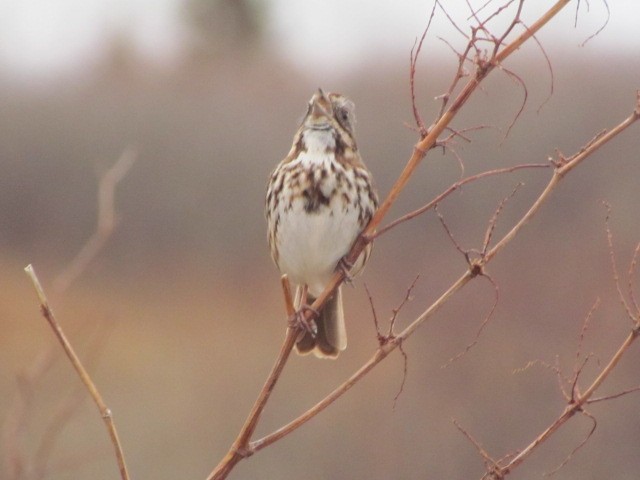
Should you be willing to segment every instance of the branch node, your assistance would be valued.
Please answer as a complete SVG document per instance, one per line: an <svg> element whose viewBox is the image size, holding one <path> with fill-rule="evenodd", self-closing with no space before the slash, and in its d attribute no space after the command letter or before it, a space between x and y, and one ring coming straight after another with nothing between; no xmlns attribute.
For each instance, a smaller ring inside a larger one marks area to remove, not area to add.
<svg viewBox="0 0 640 480"><path fill-rule="evenodd" d="M479 275L484 275L484 265L482 260L480 259L468 259L469 261L469 271L473 279Z"/></svg>
<svg viewBox="0 0 640 480"><path fill-rule="evenodd" d="M233 453L237 455L242 458L247 458L251 456L255 453L253 449L245 447L239 446L233 446L231 449Z"/></svg>

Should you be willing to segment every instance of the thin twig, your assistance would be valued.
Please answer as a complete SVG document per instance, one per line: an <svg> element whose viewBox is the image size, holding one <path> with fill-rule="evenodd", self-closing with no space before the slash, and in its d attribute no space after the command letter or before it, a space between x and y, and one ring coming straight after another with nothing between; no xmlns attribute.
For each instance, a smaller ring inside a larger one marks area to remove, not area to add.
<svg viewBox="0 0 640 480"><path fill-rule="evenodd" d="M438 208L438 204L434 205L434 210L439 220L449 239L459 253L463 255L468 263L470 263L469 251L462 248L462 247L457 241L451 230L448 225L443 215Z"/></svg>
<svg viewBox="0 0 640 480"><path fill-rule="evenodd" d="M414 118L421 138L423 138L427 135L428 131L418 109L415 91L415 82L416 66L424 42L435 14L435 9L438 2L436 1L432 8L427 25L419 41L417 41L417 49L415 43L410 52L410 73L409 77L410 83L410 93Z"/></svg>
<svg viewBox="0 0 640 480"><path fill-rule="evenodd" d="M346 258L346 262L355 263L366 246L371 240L380 224L405 187L414 172L425 156L427 152L435 146L439 137L448 126L472 94L495 67L515 51L545 25L560 11L568 4L570 0L559 0L524 32L501 50L495 56L492 62L479 65L474 75L467 83L450 106L430 129L428 135L416 144L412 155L387 196L381 204L365 229L352 247ZM319 311L345 279L344 270L338 269L326 286L324 291L319 295L311 306L312 310ZM635 118L627 125L619 125L614 135L625 129L636 120ZM504 239L506 243L510 241L510 237ZM494 248L495 254L500 250ZM599 146L607 142L599 142ZM550 188L555 188L555 182ZM312 312L308 312L309 318Z"/></svg>
<svg viewBox="0 0 640 480"><path fill-rule="evenodd" d="M475 74L467 82L451 105L429 129L429 133L416 144L412 155L387 196L345 258L347 262L354 263L373 238L376 230L391 208L428 151L435 147L440 136L487 75L547 23L568 4L570 0L558 0L555 4L525 31L493 56L490 62L479 61ZM471 268L454 282L433 304L392 340L378 347L373 356L348 379L322 400L297 418L270 434L249 444L249 451L255 452L277 441L298 428L330 405L353 386L396 348L421 325L430 318L457 292L479 274ZM537 212L564 176L583 161L588 156L640 118L640 101L634 112L630 117L579 154L569 159L564 165L556 167L554 174L548 185L521 220L482 258L481 268L510 243L520 230ZM318 311L345 280L345 271L338 269L323 291L311 306L311 310ZM242 457L242 452L236 452L232 449L209 477L209 480L222 480ZM301 312L305 318L312 318L312 311Z"/></svg>
<svg viewBox="0 0 640 480"><path fill-rule="evenodd" d="M441 368L446 368L467 354L470 350L476 346L484 330L493 316L499 302L500 295L498 286L491 276L486 273L482 273L482 276L488 280L494 288L494 300L488 313L486 314L476 332L474 339L466 345L464 349L449 359Z"/></svg>
<svg viewBox="0 0 640 480"><path fill-rule="evenodd" d="M627 337L609 362L594 381L585 392L568 405L559 417L552 423L526 447L505 465L502 466L503 471L510 472L522 463L536 448L548 439L552 435L574 415L582 410L583 405L587 404L592 395L613 370L621 358L638 336L639 332L638 329L634 329Z"/></svg>
<svg viewBox="0 0 640 480"><path fill-rule="evenodd" d="M34 360L30 366L16 376L18 389L12 404L7 414L6 419L2 427L2 448L6 477L10 480L17 480L22 478L22 472L33 470L23 451L22 441L26 432L28 424L28 419L32 417L31 411L33 406L33 385L48 372L58 358L56 345L52 343L47 349L41 352Z"/></svg>
<svg viewBox="0 0 640 480"><path fill-rule="evenodd" d="M83 393L83 384L78 384L68 395L60 405L47 426L34 456L35 464L33 468L34 472L34 477L37 479L45 478L47 470L47 464L62 430L68 423L86 397ZM105 333L105 328L101 328L94 335L94 339L90 347L86 363L90 369L95 365L98 355L101 351L108 337Z"/></svg>
<svg viewBox="0 0 640 480"><path fill-rule="evenodd" d="M623 293L620 281L620 276L618 270L613 244L613 235L609 224L609 220L611 213L611 208L609 204L603 201L603 203L607 211L605 219L605 224L611 265L614 281L618 295L619 300L626 312L628 317L631 321L633 323L637 322L637 317L631 309Z"/></svg>
<svg viewBox="0 0 640 480"><path fill-rule="evenodd" d="M480 455L483 459L485 464L490 471L498 472L499 470L498 462L495 461L475 438L467 431L454 419L452 421L454 425L474 446Z"/></svg>
<svg viewBox="0 0 640 480"><path fill-rule="evenodd" d="M228 474L239 461L253 454L255 449L250 443L251 438L258 424L260 417L289 357L300 330L291 321L287 328L285 338L275 363L248 416L240 432L229 451L207 478L211 480L221 478L225 478ZM294 304L292 296L290 283L286 274L281 277L287 317L292 318L295 314Z"/></svg>
<svg viewBox="0 0 640 480"><path fill-rule="evenodd" d="M599 307L601 302L600 298L598 297L586 316L578 338L578 345L576 349L575 361L574 370L574 376L577 378L579 372L578 365L581 355L582 348L586 333L588 329L591 320L596 311Z"/></svg>
<svg viewBox="0 0 640 480"><path fill-rule="evenodd" d="M289 423L259 440L252 442L253 451L258 451L279 440L295 430L325 409L352 387L414 332L422 324L433 317L436 312L455 294L478 275L470 269L461 276L436 300L420 315L390 341L379 347L370 359L344 382L314 406ZM489 262L514 239L517 234L539 210L562 179L591 154L631 125L640 118L640 106L633 114L596 142L592 143L589 148L570 158L568 162L561 167L557 167L550 181L531 207L509 232L481 259L483 266ZM637 333L632 333L633 337L627 340L615 358L603 372L602 378L597 379L592 386L594 391L614 367L622 354L634 340ZM558 426L540 436L542 441L560 427ZM515 466L521 462L522 452L512 460ZM593 392L588 390L582 397L585 402ZM572 412L563 419L562 423L576 412ZM531 451L536 447L537 443L531 447Z"/></svg>
<svg viewBox="0 0 640 480"><path fill-rule="evenodd" d="M395 410L397 402L404 390L405 383L408 376L408 356L403 348L401 343L398 348L403 358L403 374L401 383L399 388L393 400L393 404L392 409Z"/></svg>
<svg viewBox="0 0 640 480"><path fill-rule="evenodd" d="M514 197L520 187L521 187L525 184L522 182L518 182L510 194L502 199L499 204L491 218L489 224L485 233L485 236L481 253L482 257L486 253L491 243L492 238L500 215L509 200Z"/></svg>
<svg viewBox="0 0 640 480"><path fill-rule="evenodd" d="M401 302L396 308L392 309L392 315L389 322L389 328L387 338L390 338L394 336L394 328L397 317L399 313L408 302L412 300L411 294L415 287L420 277L419 273L408 288L404 297Z"/></svg>
<svg viewBox="0 0 640 480"><path fill-rule="evenodd" d="M611 15L610 9L607 0L601 0L603 3L605 7L607 14L605 21L601 27L594 33L591 35L586 39L584 41L581 45L583 47L591 40L601 33L606 27L608 25Z"/></svg>
<svg viewBox="0 0 640 480"><path fill-rule="evenodd" d="M505 134L500 144L506 140L517 121L520 117L524 110L528 99L528 90L524 81L514 72L500 65L500 70L504 72L507 76L521 86L523 90L524 95L520 106L518 111L509 125Z"/></svg>
<svg viewBox="0 0 640 480"><path fill-rule="evenodd" d="M588 400L587 403L590 404L606 401L619 398L626 395L640 391L640 386L636 386L636 387L619 392L614 394L608 395L601 397L593 398Z"/></svg>
<svg viewBox="0 0 640 480"><path fill-rule="evenodd" d="M122 448L118 436L111 410L107 406L89 374L76 354L72 346L66 337L60 325L57 321L50 307L43 289L32 265L28 265L24 270L30 278L34 287L40 303L41 311L43 316L48 322L74 368L90 394L99 411L108 431L112 444L114 448L120 474L122 480L128 480L129 476L126 465Z"/></svg>
<svg viewBox="0 0 640 480"><path fill-rule="evenodd" d="M54 279L53 284L56 293L64 292L86 269L89 264L104 246L116 227L118 219L115 210L115 189L118 184L125 176L136 160L137 154L130 148L125 150L116 162L100 179L98 191L98 217L96 230L73 259L61 273Z"/></svg>
<svg viewBox="0 0 640 480"><path fill-rule="evenodd" d="M115 212L115 188L129 170L135 159L135 154L127 148L113 166L100 177L98 196L98 217L96 230L74 258L55 278L53 284L55 292L59 295L63 294L74 281L82 274L104 246L117 225L117 216ZM27 425L27 419L32 417L30 410L33 403L30 398L23 398L19 393L14 400L2 429L3 436L2 449L4 453L7 476L14 480L21 478L21 471L35 472L35 478L42 477L49 452L55 442L57 434L71 415L71 398L67 399L67 403L55 416L48 429L43 435L39 449L34 458L36 465L31 465L29 460L20 450L20 442ZM43 376L56 359L57 347L53 341L49 348L36 358L32 367L21 374L19 381L29 387L29 394L33 396L32 388Z"/></svg>
<svg viewBox="0 0 640 480"><path fill-rule="evenodd" d="M377 314L372 295L365 281L364 286L369 302L376 331L376 337L379 344L385 341L385 336L381 334Z"/></svg>
<svg viewBox="0 0 640 480"><path fill-rule="evenodd" d="M583 409L581 413L592 421L592 426L588 433L582 440L567 456L560 464L551 471L544 474L545 477L552 476L559 472L563 467L567 465L579 450L583 448L592 436L595 431L597 427L597 422L594 416L587 412Z"/></svg>
<svg viewBox="0 0 640 480"><path fill-rule="evenodd" d="M634 251L630 264L628 272L628 286L627 284L628 295L635 311L635 316L640 319L640 308L636 299L634 286L635 274L637 267L638 261L638 257L640 253L640 243L638 243Z"/></svg>
<svg viewBox="0 0 640 480"><path fill-rule="evenodd" d="M376 238L387 232L401 223L408 221L424 213L433 208L449 195L460 188L465 185L487 177L509 173L523 169L550 168L552 164L546 163L539 164L525 164L487 171L468 177L453 184L428 203L421 207L400 217L381 228L371 237Z"/></svg>

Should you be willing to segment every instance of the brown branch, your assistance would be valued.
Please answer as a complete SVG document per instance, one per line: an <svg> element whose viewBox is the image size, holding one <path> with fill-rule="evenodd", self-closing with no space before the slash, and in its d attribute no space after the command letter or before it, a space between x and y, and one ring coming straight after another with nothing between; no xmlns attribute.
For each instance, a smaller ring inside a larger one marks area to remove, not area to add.
<svg viewBox="0 0 640 480"><path fill-rule="evenodd" d="M401 383L397 393L393 400L393 405L392 409L395 410L397 402L404 390L405 383L408 376L408 356L403 348L401 343L398 347L398 349L403 358L403 374Z"/></svg>
<svg viewBox="0 0 640 480"><path fill-rule="evenodd" d="M367 295L371 310L375 328L376 330L376 338L379 344L383 342L385 338L381 333L377 315L376 309L374 304L373 297L365 281L364 286Z"/></svg>
<svg viewBox="0 0 640 480"><path fill-rule="evenodd" d="M628 128L640 119L640 90L637 95L637 102L634 110L632 114L606 134L602 135L596 140L590 143L587 148L583 149L577 154L563 161L554 171L553 177L547 185L545 189L523 217L486 255L486 261L490 261L497 253L517 235L520 230L535 214L564 177L568 173L584 161L588 157L619 134Z"/></svg>
<svg viewBox="0 0 640 480"><path fill-rule="evenodd" d="M28 265L24 270L30 278L34 287L39 300L42 314L49 324L75 370L90 394L96 405L105 424L114 448L121 478L123 480L129 480L129 476L126 465L123 453L111 411L107 406L89 374L76 354L72 346L66 337L60 325L57 321L49 304L43 289L35 272L32 266Z"/></svg>
<svg viewBox="0 0 640 480"><path fill-rule="evenodd" d="M538 39L536 35L532 35L532 38L542 53L547 64L548 69L550 74L550 87L549 92L547 96L536 110L536 113L540 113L542 109L551 98L553 96L554 90L555 78L551 61L546 51L541 43ZM524 28L528 30L530 28L523 22L521 22Z"/></svg>
<svg viewBox="0 0 640 480"><path fill-rule="evenodd" d="M487 177L509 173L522 169L545 168L550 168L551 164L547 163L541 164L525 164L487 171L468 177L453 184L427 204L394 220L380 229L372 235L372 239L376 238L387 232L401 223L408 221L430 210L440 203L445 198L455 191L467 184Z"/></svg>
<svg viewBox="0 0 640 480"><path fill-rule="evenodd" d="M598 297L586 316L581 330L578 339L578 345L576 349L575 361L574 370L574 383L577 382L577 378L581 370L578 367L579 362L582 352L582 347L584 342L585 336L589 326L591 320L594 314L600 306L601 301L599 297Z"/></svg>
<svg viewBox="0 0 640 480"><path fill-rule="evenodd" d="M586 403L591 404L610 400L619 398L626 395L640 391L640 386L636 386L636 387L612 394L601 397L593 398L589 399Z"/></svg>
<svg viewBox="0 0 640 480"><path fill-rule="evenodd" d="M416 66L424 41L428 32L435 14L435 9L438 2L436 1L432 8L427 25L419 41L417 41L417 49L415 43L410 52L410 72L409 76L410 84L410 91L413 114L421 138L424 138L428 132L417 106L415 91L415 82Z"/></svg>
<svg viewBox="0 0 640 480"><path fill-rule="evenodd" d="M485 236L481 253L481 257L485 255L491 243L492 238L497 224L498 219L506 204L510 199L514 197L520 187L521 187L525 184L523 182L519 182L508 196L502 199L491 218L487 229L485 233Z"/></svg>
<svg viewBox="0 0 640 480"><path fill-rule="evenodd" d="M636 316L632 311L623 293L620 281L620 276L618 271L616 259L613 246L613 236L609 224L609 219L611 212L611 208L609 204L603 201L605 207L607 210L607 214L605 218L605 224L607 235L607 240L609 251L611 265L614 281L618 295L619 300L626 312L628 317L632 322L636 322Z"/></svg>
<svg viewBox="0 0 640 480"><path fill-rule="evenodd" d="M136 153L131 149L126 149L115 163L100 179L98 193L98 211L97 228L93 234L63 271L54 279L53 284L56 293L62 293L84 272L89 264L97 255L101 251L117 225L117 216L115 210L115 189L118 184L125 176L134 163L137 157Z"/></svg>
<svg viewBox="0 0 640 480"><path fill-rule="evenodd" d="M588 156L640 118L640 101L633 114L610 132L589 145L586 149L555 168L554 173L548 185L521 220L482 258L479 270L475 268L468 270L457 280L429 307L397 336L378 348L370 359L349 378L314 406L292 421L274 432L258 440L249 443L249 452L253 453L270 445L298 428L326 408L353 386L396 348L422 324L429 319L457 292L482 271L481 267L493 259L517 234L520 230L537 212L564 176L583 161ZM438 138L449 125L458 112L488 74L554 17L558 12L568 4L570 0L559 0L529 28L501 50L496 51L489 61L478 60L476 71L450 106L429 130L428 134L415 145L413 153L388 195L346 257L347 262L354 263L374 236L376 230L408 182L413 173L429 150L436 146ZM237 451L233 447L208 478L209 480L225 478L234 466L247 452ZM310 307L317 312L345 280L345 271L338 269L322 293ZM313 316L311 310L300 313L308 320Z"/></svg>
<svg viewBox="0 0 640 480"><path fill-rule="evenodd" d="M67 425L70 420L77 412L79 407L86 399L84 392L84 386L79 382L58 406L57 411L54 412L50 421L41 437L39 445L34 456L35 464L33 467L33 479L40 479L45 478L47 474L47 467L51 455L59 438L61 432ZM90 369L95 365L101 352L108 338L104 323L93 335L93 339L89 348L86 363Z"/></svg>
<svg viewBox="0 0 640 480"><path fill-rule="evenodd" d="M289 357L299 333L299 329L291 321L286 331L285 338L275 363L266 381L255 402L249 415L238 436L232 445L229 451L207 478L211 480L226 477L233 468L240 460L253 454L256 450L253 444L249 443L259 421L260 417ZM281 279L287 315L291 318L295 315L295 311L290 284L287 275L283 275Z"/></svg>
<svg viewBox="0 0 640 480"><path fill-rule="evenodd" d="M396 308L392 309L392 315L389 321L389 328L388 333L386 338L388 339L394 337L394 328L396 320L398 315L405 305L413 299L411 294L415 287L420 277L419 273L408 288L405 295L400 303Z"/></svg>
<svg viewBox="0 0 640 480"><path fill-rule="evenodd" d="M605 21L603 24L596 32L591 35L586 39L584 41L581 45L583 47L591 40L601 33L606 27L608 24L610 20L611 14L609 6L607 0L602 0L603 5L604 4L607 14ZM577 11L576 13L576 23L577 21Z"/></svg>
<svg viewBox="0 0 640 480"><path fill-rule="evenodd" d="M571 395L566 394L561 380L559 384L568 404L562 414L521 452L508 463L499 467L503 477L519 465L541 444L554 433L576 413L581 413L592 419L594 423L593 427L587 437L577 446L554 472L566 464L571 458L586 442L591 437L596 425L595 419L584 409L585 405L616 398L640 390L639 386L619 393L593 399L592 396L614 369L624 354L640 334L640 317L634 318L634 327L608 363L601 371L584 393L580 394L577 387L578 378L590 356L587 356L580 364L579 359L585 332L591 318L599 303L599 298L586 316L578 340L578 346L573 378L570 382L571 386ZM610 252L613 248L611 239L612 235L607 222L607 230ZM619 280L616 269L614 269L614 282L619 285ZM635 113L640 113L640 100ZM559 368L557 368L558 378L562 378ZM627 305L623 302L623 306L626 310Z"/></svg>
<svg viewBox="0 0 640 480"><path fill-rule="evenodd" d="M640 317L640 308L636 299L635 290L634 286L635 274L637 267L638 261L638 257L640 253L640 243L638 243L634 251L631 263L630 264L628 272L628 294L631 302L634 308L636 315Z"/></svg>
<svg viewBox="0 0 640 480"><path fill-rule="evenodd" d="M495 472L499 467L497 461L493 459L477 440L467 431L454 419L452 421L455 427L471 442L478 452L483 459L486 467L489 472Z"/></svg>
<svg viewBox="0 0 640 480"><path fill-rule="evenodd" d="M51 423L43 435L38 451L35 455L36 464L32 466L18 446L27 426L27 419L31 417L32 400L24 395L34 396L33 387L44 375L56 360L57 347L53 344L36 358L31 368L27 369L19 376L20 394L16 395L2 428L2 450L4 454L7 473L10 479L21 478L21 472L25 471L34 472L36 479L44 475L44 466L58 434L73 412L74 397L69 397L66 402L55 415ZM113 166L100 178L98 196L98 218L96 230L74 258L55 278L54 285L57 294L62 294L84 272L89 264L104 246L118 224L115 212L115 188L129 170L135 160L135 154L127 148Z"/></svg>
<svg viewBox="0 0 640 480"><path fill-rule="evenodd" d="M452 104L429 130L428 135L416 144L412 155L385 199L381 204L371 220L346 257L347 262L354 263L374 236L376 230L391 208L428 151L436 145L437 140L480 84L493 70L498 65L521 46L547 23L561 10L568 4L570 0L559 0L524 32L492 57L491 61L479 64L474 76L465 85ZM343 270L338 270L323 291L311 306L317 312L332 295L345 278ZM495 253L500 250L494 247ZM511 240L507 237L506 242ZM625 126L620 131L624 130Z"/></svg>
<svg viewBox="0 0 640 480"><path fill-rule="evenodd" d="M592 436L595 431L597 427L597 422L594 416L582 409L581 413L592 421L592 426L588 433L582 440L567 456L560 464L551 471L544 474L544 476L550 476L554 475L560 471L564 466L568 464L578 451L583 448Z"/></svg>
<svg viewBox="0 0 640 480"><path fill-rule="evenodd" d="M505 134L502 141L503 143L509 135L512 129L515 125L517 121L520 117L524 110L528 99L528 90L524 81L514 72L500 65L500 70L504 72L507 76L518 84L522 87L524 93L524 97L518 111L513 119L509 125Z"/></svg>
<svg viewBox="0 0 640 480"><path fill-rule="evenodd" d="M27 419L31 417L31 411L33 404L33 385L49 371L57 359L55 355L54 344L38 355L30 366L16 376L18 391L15 396L2 428L2 449L4 460L4 465L7 478L14 480L22 478L22 472L29 470L30 466L23 453L21 443L27 427Z"/></svg>
<svg viewBox="0 0 640 480"><path fill-rule="evenodd" d="M434 210L446 234L456 250L464 256L467 263L469 264L471 263L470 256L470 251L465 249L460 246L448 225L444 217L439 210L437 205L438 204L434 205Z"/></svg>
<svg viewBox="0 0 640 480"><path fill-rule="evenodd" d="M436 312L456 293L479 274L475 269L469 269L461 276L433 303L401 332L390 341L379 347L368 361L349 378L314 406L289 423L272 433L251 443L253 451L258 451L277 441L295 430L322 411L345 393L412 334L422 324L433 317ZM568 160L563 166L557 167L549 183L532 206L511 230L481 259L482 266L489 262L512 241L520 230L537 212L564 176L572 170L591 154L631 125L640 118L640 103L632 115L596 142L592 142L589 147ZM593 390L597 388L617 362L628 346L626 345L609 367L603 370L604 376L593 384ZM594 392L588 390L582 397L584 402ZM572 412L564 419L563 423L576 412ZM545 434L544 438L552 433L560 426ZM629 345L638 333L633 333L634 338L628 340Z"/></svg>
<svg viewBox="0 0 640 480"><path fill-rule="evenodd" d="M484 330L493 316L499 302L500 295L498 286L491 276L483 272L481 275L489 281L494 288L494 300L488 313L486 314L476 332L474 339L466 345L464 349L449 359L441 368L448 368L453 363L460 359L476 346Z"/></svg>
<svg viewBox="0 0 640 480"><path fill-rule="evenodd" d="M609 362L583 394L575 398L573 402L569 404L558 418L510 461L501 467L501 472L505 475L511 472L523 462L540 445L544 442L572 417L577 413L582 411L583 406L587 404L592 395L613 370L616 366L621 358L638 336L640 332L639 328L634 328L613 356Z"/></svg>

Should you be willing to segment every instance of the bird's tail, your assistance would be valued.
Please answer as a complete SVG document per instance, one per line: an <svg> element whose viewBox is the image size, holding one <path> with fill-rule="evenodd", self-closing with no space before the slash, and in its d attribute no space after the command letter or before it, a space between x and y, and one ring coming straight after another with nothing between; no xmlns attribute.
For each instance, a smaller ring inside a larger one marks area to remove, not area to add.
<svg viewBox="0 0 640 480"><path fill-rule="evenodd" d="M316 336L307 331L296 343L296 349L299 354L303 355L313 352L317 357L334 359L347 347L347 340L342 301L341 287L328 300L320 311L319 316L316 320L317 329ZM307 304L311 304L316 299L308 294ZM295 298L300 298L300 286Z"/></svg>

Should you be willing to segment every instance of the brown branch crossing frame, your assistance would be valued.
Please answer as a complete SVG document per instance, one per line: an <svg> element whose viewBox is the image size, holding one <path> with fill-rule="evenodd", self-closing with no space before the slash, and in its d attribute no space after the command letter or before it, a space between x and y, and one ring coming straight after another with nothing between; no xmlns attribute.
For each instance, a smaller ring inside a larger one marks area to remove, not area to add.
<svg viewBox="0 0 640 480"><path fill-rule="evenodd" d="M370 359L348 379L313 407L280 429L256 441L251 441L261 414L288 359L299 332L295 322L290 322L278 357L244 425L229 451L209 476L208 480L225 479L239 461L283 438L319 413L347 391L394 350L453 296L475 277L482 274L485 266L510 242L538 211L564 177L598 149L640 119L640 91L633 113L610 131L598 135L576 154L568 158L561 156L555 161L553 174L547 185L526 213L498 243L469 264L469 268L430 306L401 332L381 344ZM357 240L347 256L347 261L354 263L368 243L384 231L429 209L435 202L405 216L376 233L377 229L428 151L437 146L439 137L483 80L496 68L500 68L503 61L536 33L571 1L559 0L544 14L513 41L500 50L507 33L498 39L490 58L475 58L475 71L451 105L427 131L423 138L416 144L412 155L396 182L365 230ZM26 270L36 290L44 317L51 327L99 410L111 438L122 480L129 480L123 453L111 413L54 316L47 299L33 268L29 265ZM494 462L494 468L487 474L492 478L503 478L528 457L532 451L584 406L615 367L624 353L640 334L640 325L637 318L634 328L613 357L583 394L573 399L559 418L528 446L504 465ZM310 319L311 311L318 311L345 279L342 271L338 270L325 290L305 313ZM295 313L288 279L283 277L283 288L287 314L291 320ZM518 23L523 0L520 0L518 14L508 32ZM449 192L474 179L470 178L452 186ZM478 175L475 179L499 172L493 171ZM509 169L531 167L528 165Z"/></svg>
<svg viewBox="0 0 640 480"><path fill-rule="evenodd" d="M348 390L395 349L455 294L482 271L485 265L493 259L518 233L538 211L563 178L586 158L631 125L640 118L640 98L634 111L629 117L609 132L600 136L571 158L561 158L556 162L553 175L546 187L527 212L503 238L480 258L427 309L398 335L379 347L368 361L348 379L318 403L294 420L272 433L258 440L250 441L267 399L278 378L295 340L297 331L289 327L277 361L250 413L244 426L229 451L207 478L207 480L223 480L239 461L279 440L296 429L322 411ZM357 240L347 256L347 262L355 262L365 247L376 235L376 230L406 185L427 152L436 146L440 136L482 81L510 55L535 34L571 1L560 0L514 40L501 50L497 48L488 60L477 60L475 73L462 89L452 104L428 130L427 135L416 144L412 155L396 182L365 230ZM317 312L345 279L343 271L337 270L326 289L310 307ZM309 319L312 313L306 312ZM291 317L289 307L287 314Z"/></svg>

